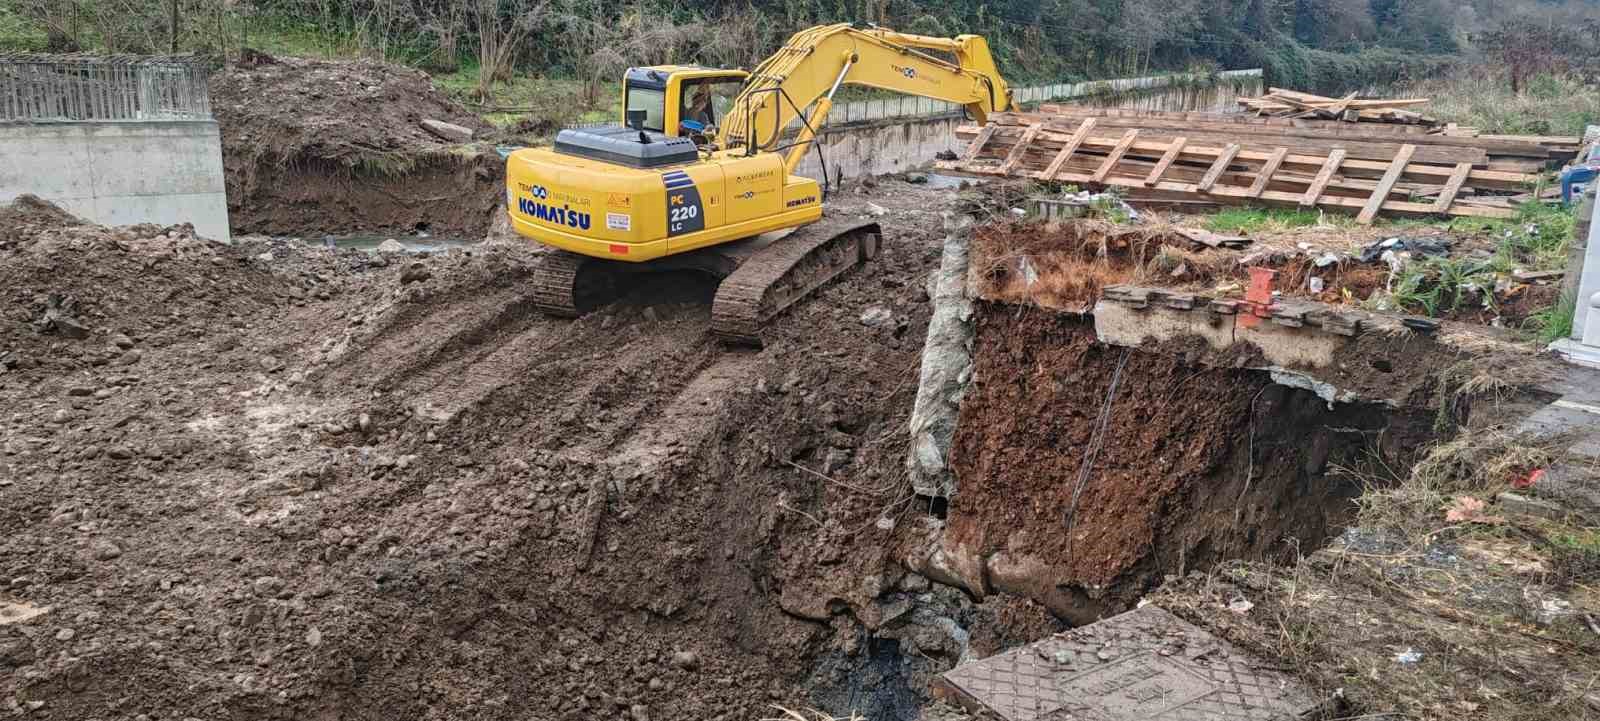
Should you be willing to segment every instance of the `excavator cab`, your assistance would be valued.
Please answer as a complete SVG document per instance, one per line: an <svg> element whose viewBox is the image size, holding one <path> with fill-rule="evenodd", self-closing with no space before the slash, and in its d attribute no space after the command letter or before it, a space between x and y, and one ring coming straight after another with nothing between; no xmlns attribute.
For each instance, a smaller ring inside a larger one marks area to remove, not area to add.
<svg viewBox="0 0 1600 721"><path fill-rule="evenodd" d="M658 132L671 137L686 137L695 140L697 145L708 145L732 108L749 75L746 71L704 68L695 66L656 66L631 68L625 73L623 87L623 124L638 130Z"/></svg>

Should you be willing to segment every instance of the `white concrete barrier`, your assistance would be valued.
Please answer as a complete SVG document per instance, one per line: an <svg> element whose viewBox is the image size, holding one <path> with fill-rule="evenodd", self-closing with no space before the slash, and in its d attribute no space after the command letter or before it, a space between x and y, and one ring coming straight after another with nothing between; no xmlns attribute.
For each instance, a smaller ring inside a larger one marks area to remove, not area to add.
<svg viewBox="0 0 1600 721"><path fill-rule="evenodd" d="M21 194L32 194L52 202L89 221L107 225L192 223L199 235L227 243L230 239L219 130L215 121L98 121L82 122L0 123L0 170L0 202L8 202Z"/></svg>
<svg viewBox="0 0 1600 721"><path fill-rule="evenodd" d="M964 115L958 105L908 96L839 104L832 112L819 140L830 181L906 171L926 165L941 151L958 152L963 146L954 134ZM1236 96L1262 93L1262 70L1225 71L1212 75L1171 75L1018 88L1012 90L1016 103L1054 101L1123 109L1219 112L1237 110ZM823 176L822 162L814 151L803 160L796 174L821 180Z"/></svg>

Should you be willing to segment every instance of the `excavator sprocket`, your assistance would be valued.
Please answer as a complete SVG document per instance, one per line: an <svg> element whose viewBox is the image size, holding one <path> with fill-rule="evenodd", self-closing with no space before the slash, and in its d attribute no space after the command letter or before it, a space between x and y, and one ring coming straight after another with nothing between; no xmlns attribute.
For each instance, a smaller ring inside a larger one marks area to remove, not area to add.
<svg viewBox="0 0 1600 721"><path fill-rule="evenodd" d="M875 256L881 241L881 229L877 223L850 218L831 219L823 218L748 254L734 271L724 279L718 289L712 308L712 333L726 343L761 347L761 330L769 321L831 280Z"/></svg>
<svg viewBox="0 0 1600 721"><path fill-rule="evenodd" d="M576 319L589 309L613 299L616 291L617 275L606 271L609 263L566 251L552 250L542 255L533 273L533 301L536 308L549 315Z"/></svg>

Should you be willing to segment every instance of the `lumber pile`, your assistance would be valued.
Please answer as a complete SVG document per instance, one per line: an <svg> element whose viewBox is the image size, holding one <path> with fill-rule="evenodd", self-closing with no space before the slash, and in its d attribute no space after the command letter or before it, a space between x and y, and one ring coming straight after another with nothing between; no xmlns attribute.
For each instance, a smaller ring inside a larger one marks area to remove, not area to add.
<svg viewBox="0 0 1600 721"><path fill-rule="evenodd" d="M1366 126L1336 123L1337 127L1302 125L1304 121L1231 115L1115 110L1046 105L1038 112L996 114L986 126L965 125L957 129L957 137L971 142L956 160L939 162L938 168L970 174L1017 177L1127 189L1131 199L1231 205L1254 204L1326 209L1353 213L1368 224L1378 215L1512 217L1515 202L1528 196L1542 176L1535 174L1567 152L1564 145L1517 137L1495 136L1462 137L1422 133L1362 132Z"/></svg>
<svg viewBox="0 0 1600 721"><path fill-rule="evenodd" d="M1293 119L1318 119L1348 122L1363 122L1417 125L1432 127L1440 124L1435 120L1411 108L1429 103L1427 98L1405 99L1382 99L1358 98L1356 92L1338 99L1278 88L1270 88L1266 95L1256 98L1238 98L1238 103L1246 110L1260 116L1269 116Z"/></svg>

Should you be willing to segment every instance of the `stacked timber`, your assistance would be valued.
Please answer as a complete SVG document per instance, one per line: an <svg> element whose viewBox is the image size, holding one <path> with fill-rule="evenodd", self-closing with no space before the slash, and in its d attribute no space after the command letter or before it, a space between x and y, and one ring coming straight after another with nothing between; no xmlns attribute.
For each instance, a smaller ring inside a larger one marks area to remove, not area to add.
<svg viewBox="0 0 1600 721"><path fill-rule="evenodd" d="M1426 126L1431 127L1439 124L1436 120L1413 109L1429 102L1427 98L1404 99L1358 98L1356 92L1338 99L1278 88L1270 88L1266 95L1256 98L1238 98L1238 102L1244 109L1257 115L1294 119L1318 119L1348 122L1363 122Z"/></svg>
<svg viewBox="0 0 1600 721"><path fill-rule="evenodd" d="M1309 127L1301 120L1193 113L1112 110L1046 105L1039 112L998 114L985 126L964 125L956 133L970 142L962 157L940 163L939 168L972 174L1009 176L1135 190L1137 199L1220 204L1258 204L1332 209L1355 213L1368 224L1378 215L1512 217L1514 203L1526 196L1542 179L1537 173L1566 154L1565 147L1531 139L1501 136L1460 137L1425 133L1364 132L1367 126L1336 123Z"/></svg>

